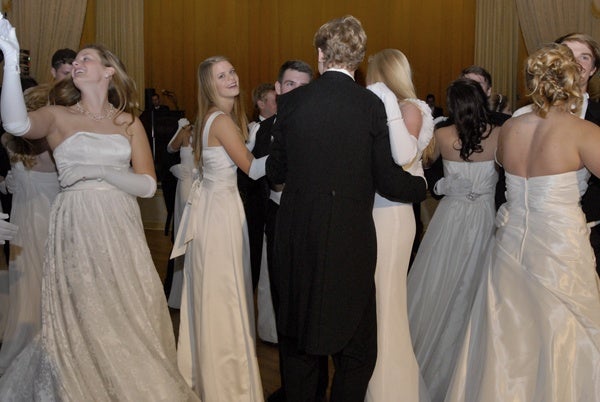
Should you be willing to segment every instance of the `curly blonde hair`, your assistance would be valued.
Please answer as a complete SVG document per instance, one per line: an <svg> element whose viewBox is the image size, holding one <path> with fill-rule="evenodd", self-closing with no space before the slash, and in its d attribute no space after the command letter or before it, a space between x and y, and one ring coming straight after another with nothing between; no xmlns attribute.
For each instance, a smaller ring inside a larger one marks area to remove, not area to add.
<svg viewBox="0 0 600 402"><path fill-rule="evenodd" d="M544 46L530 56L526 62L526 82L530 97L534 104L534 109L540 116L545 117L551 107L558 107L576 114L581 110L583 98L579 84L581 71L581 67L576 61L571 50L565 45L553 43Z"/></svg>
<svg viewBox="0 0 600 402"><path fill-rule="evenodd" d="M321 26L315 34L313 42L316 49L321 49L324 57L324 65L326 68L335 67L348 69L350 71L355 71L363 60L365 55L367 36L359 20L350 15L331 20Z"/></svg>

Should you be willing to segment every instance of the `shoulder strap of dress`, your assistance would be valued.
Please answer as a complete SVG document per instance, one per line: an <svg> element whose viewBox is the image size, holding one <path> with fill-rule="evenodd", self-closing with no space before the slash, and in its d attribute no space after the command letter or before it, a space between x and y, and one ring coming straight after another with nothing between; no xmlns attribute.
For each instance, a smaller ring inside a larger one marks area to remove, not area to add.
<svg viewBox="0 0 600 402"><path fill-rule="evenodd" d="M225 113L221 111L214 111L208 118L204 127L202 134L202 138L203 148L209 147L208 146L208 134L210 130L210 128L215 118L221 114Z"/></svg>

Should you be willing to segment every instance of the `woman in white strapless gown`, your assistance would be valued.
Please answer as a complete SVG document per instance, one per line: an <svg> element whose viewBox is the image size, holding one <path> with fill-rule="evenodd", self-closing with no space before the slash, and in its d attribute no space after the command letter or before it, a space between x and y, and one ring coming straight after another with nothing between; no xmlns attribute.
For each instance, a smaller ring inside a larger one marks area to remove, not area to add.
<svg viewBox="0 0 600 402"><path fill-rule="evenodd" d="M228 59L218 56L204 60L198 68L199 84L199 105L198 120L203 123L196 128L194 154L202 157L203 177L194 182L175 243L173 257L185 250L184 283L178 349L178 362L181 372L204 401L219 402L255 402L264 400L256 352L253 301L248 235L244 210L237 186L237 167L254 179L263 176L265 158L255 159L243 143L248 136L246 119L239 96L239 78Z"/></svg>
<svg viewBox="0 0 600 402"><path fill-rule="evenodd" d="M447 126L439 128L433 133L436 143L434 156L441 154L443 160L444 178L435 185L465 184L445 191L446 195L440 202L424 236L408 276L407 290L410 332L416 358L432 401L442 401L452 374L455 360L464 335L470 311L480 280L480 276L494 230L494 200L495 186L498 179L494 159L498 130L490 125L487 98L478 83L467 79L460 79L450 84L447 91L447 102L450 115Z"/></svg>
<svg viewBox="0 0 600 402"><path fill-rule="evenodd" d="M10 140L11 134L5 134L2 139L13 164L5 182L9 182L9 191L13 194L11 216L11 221L20 226L20 230L10 244L11 248L9 267L10 291L9 316L0 351L0 376L4 372L11 362L38 333L41 326L41 304L42 272L49 222L51 204L59 191L59 183L55 165L48 151L33 155L17 154L10 145L20 139Z"/></svg>
<svg viewBox="0 0 600 402"><path fill-rule="evenodd" d="M500 209L497 216L498 227L492 257L475 301L466 335L446 401L527 402L536 401L553 402L600 401L600 291L586 220L579 203L580 196L585 190L589 173L581 166L586 166L597 175L600 171L600 128L577 117L582 97L579 85L580 71L571 51L563 45L550 45L531 55L527 62L528 86L535 104L534 111L509 120L501 129L497 157L506 170L507 201Z"/></svg>
<svg viewBox="0 0 600 402"><path fill-rule="evenodd" d="M61 189L52 207L42 282L42 327L40 333L13 362L0 380L0 401L199 401L177 370L173 331L161 284L146 243L139 208L135 196L152 197L156 188L152 159L146 135L140 121L132 115L135 105L134 86L117 57L100 45L83 48L73 62L73 79L58 82L49 96L54 104L26 114L17 73L18 45L13 29L4 18L0 18L0 47L6 59L0 105L4 127L14 135L23 135L29 139L46 138L54 153Z"/></svg>
<svg viewBox="0 0 600 402"><path fill-rule="evenodd" d="M378 350L376 365L368 386L365 401L372 402L400 400L408 402L424 402L429 400L419 375L419 368L413 352L408 323L406 296L406 279L416 228L413 205L390 201L376 193L373 214L377 237L377 263L375 272ZM430 108L416 97L409 63L404 54L396 49L385 49L370 57L367 75L368 88L381 98L386 108L392 153L395 162L413 175L424 177L421 156L433 136L433 121Z"/></svg>

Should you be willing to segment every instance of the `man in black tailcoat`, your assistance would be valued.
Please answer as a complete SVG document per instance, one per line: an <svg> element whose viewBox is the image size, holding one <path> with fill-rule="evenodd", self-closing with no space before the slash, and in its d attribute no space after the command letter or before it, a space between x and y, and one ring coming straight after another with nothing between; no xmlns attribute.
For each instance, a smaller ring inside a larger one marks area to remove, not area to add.
<svg viewBox="0 0 600 402"><path fill-rule="evenodd" d="M267 175L273 183L285 183L277 218L275 245L275 261L280 272L278 322L287 402L316 400L319 358L331 354L335 367L330 402L363 401L376 360L377 346L374 275L377 247L372 212L375 189L384 196L403 202L421 202L425 197L426 184L422 178L412 176L394 163L391 155L385 108L377 96L354 82L354 74L365 53L366 35L359 21L350 15L326 23L316 33L314 43L318 52L321 77L306 85L278 98L278 116L273 128L274 141L267 164Z"/></svg>
<svg viewBox="0 0 600 402"><path fill-rule="evenodd" d="M564 44L572 50L576 59L582 68L580 86L584 95L584 101L582 107L582 115L585 119L594 123L600 126L600 104L590 100L587 92L589 80L597 73L600 68L600 46L593 38L586 34L580 33L570 33L557 39L556 42ZM588 189L581 199L582 208L586 216L588 223L592 226L590 235L590 239L596 258L596 271L600 276L600 179L592 175L589 181Z"/></svg>

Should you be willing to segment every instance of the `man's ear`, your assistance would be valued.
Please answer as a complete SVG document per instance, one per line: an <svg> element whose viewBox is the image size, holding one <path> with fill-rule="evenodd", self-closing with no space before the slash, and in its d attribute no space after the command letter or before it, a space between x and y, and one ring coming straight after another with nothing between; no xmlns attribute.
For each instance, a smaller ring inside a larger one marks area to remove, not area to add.
<svg viewBox="0 0 600 402"><path fill-rule="evenodd" d="M57 74L56 70L53 66L51 69L52 70L50 70L53 77L54 78L56 78L56 74Z"/></svg>
<svg viewBox="0 0 600 402"><path fill-rule="evenodd" d="M318 62L323 63L325 62L325 57L323 52L320 47L319 49L318 47Z"/></svg>

